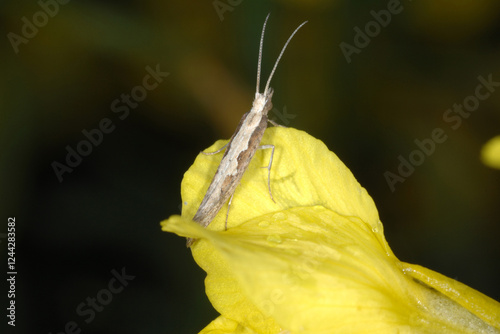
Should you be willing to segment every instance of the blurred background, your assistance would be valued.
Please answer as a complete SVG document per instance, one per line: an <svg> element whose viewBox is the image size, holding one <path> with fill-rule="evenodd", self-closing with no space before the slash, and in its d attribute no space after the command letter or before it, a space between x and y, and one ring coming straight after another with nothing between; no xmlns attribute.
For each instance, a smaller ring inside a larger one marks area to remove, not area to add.
<svg viewBox="0 0 500 334"><path fill-rule="evenodd" d="M194 262L183 238L160 231L159 221L180 212L180 182L199 151L211 145L215 140L229 138L253 100L260 33L265 16L271 12L264 43L263 76L266 80L279 52L291 32L304 20L309 20L291 42L272 81L274 109L270 115L281 124L303 130L321 140L338 155L375 200L392 251L403 261L420 264L456 279L500 301L500 265L500 171L483 166L479 159L480 148L488 139L500 133L500 88L487 97L456 130L442 119L446 111L475 93L479 75L500 82L500 2L494 0L344 1L173 1L25 1L3 0L0 5L0 25L3 36L0 46L0 166L1 258L6 262L7 217L16 217L16 333L61 333L73 320L84 333L196 333L218 315L204 295L204 273ZM399 155L407 159L417 147L414 141L428 139L435 128L441 128L447 136L412 174L391 189L383 173L398 173ZM104 297L114 270L135 277L91 319L78 313L78 306L89 298ZM340 45L356 47L356 27L363 31L374 15L396 4L398 10L378 32L372 23L368 42L346 57ZM67 158L72 150L79 150L87 155ZM82 143L89 135L96 144L89 147ZM7 307L6 289L2 293L2 308Z"/></svg>

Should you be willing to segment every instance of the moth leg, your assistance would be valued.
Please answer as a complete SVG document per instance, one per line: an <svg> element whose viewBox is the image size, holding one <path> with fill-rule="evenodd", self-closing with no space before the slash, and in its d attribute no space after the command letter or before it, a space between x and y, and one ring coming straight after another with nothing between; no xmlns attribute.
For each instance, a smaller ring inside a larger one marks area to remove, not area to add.
<svg viewBox="0 0 500 334"><path fill-rule="evenodd" d="M193 244L196 239L188 238L187 237L186 243L186 247L189 248L190 248L192 244Z"/></svg>
<svg viewBox="0 0 500 334"><path fill-rule="evenodd" d="M270 160L268 166L260 167L263 168L267 168L268 170L268 187L270 196L272 200L272 201L276 203L272 195L270 183L270 176L272 163L274 154L275 146L273 145L262 145L257 148L259 149L272 149Z"/></svg>
<svg viewBox="0 0 500 334"><path fill-rule="evenodd" d="M233 193L230 198L228 204L228 208L226 214L225 226L225 230L227 230L227 226L229 211L231 204L234 194L235 193Z"/></svg>
<svg viewBox="0 0 500 334"><path fill-rule="evenodd" d="M286 128L286 126L280 124L270 119L268 119L268 122L272 124L273 126L277 127L281 127Z"/></svg>
<svg viewBox="0 0 500 334"><path fill-rule="evenodd" d="M204 154L205 155L213 155L217 154L221 152L228 146L229 142L227 143L222 147L218 150L213 152L205 152L201 151L200 153Z"/></svg>

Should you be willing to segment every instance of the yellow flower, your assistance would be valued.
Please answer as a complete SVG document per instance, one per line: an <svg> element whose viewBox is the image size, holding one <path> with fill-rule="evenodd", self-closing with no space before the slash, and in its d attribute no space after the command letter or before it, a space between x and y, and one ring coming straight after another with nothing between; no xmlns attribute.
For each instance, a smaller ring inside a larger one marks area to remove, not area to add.
<svg viewBox="0 0 500 334"><path fill-rule="evenodd" d="M481 151L481 159L485 165L493 168L500 169L500 136L496 136L488 141L483 147Z"/></svg>
<svg viewBox="0 0 500 334"><path fill-rule="evenodd" d="M312 333L500 333L500 303L458 282L422 267L401 262L395 257L386 241L376 207L365 189L361 187L347 167L320 141L303 132L290 128L268 128L262 143L272 143L276 147L271 175L271 187L276 203L271 200L267 186L267 170L259 168L268 164L269 152L258 151L236 191L229 213L228 229L224 230L227 208L223 209L206 229L191 221L214 174L222 155L216 156L199 155L194 164L186 173L181 188L183 203L182 216L173 216L162 222L162 230L198 239L192 247L193 259L207 272L206 291L213 306L221 315L200 332L205 334L242 333ZM226 141L219 141L206 151L214 151L224 145Z"/></svg>

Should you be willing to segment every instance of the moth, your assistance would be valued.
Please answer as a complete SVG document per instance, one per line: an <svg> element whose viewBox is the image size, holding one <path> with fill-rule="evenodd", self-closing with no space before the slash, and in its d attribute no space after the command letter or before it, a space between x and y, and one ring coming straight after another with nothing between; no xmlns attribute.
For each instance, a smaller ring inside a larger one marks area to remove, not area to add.
<svg viewBox="0 0 500 334"><path fill-rule="evenodd" d="M216 154L225 149L223 157L203 199L193 219L204 227L208 226L228 200L230 206L234 192L242 178L258 148L272 149L270 161L268 167L268 184L269 192L273 201L270 185L270 174L274 149L274 145L267 145L259 146L268 122L276 124L268 119L268 113L272 108L272 102L273 90L269 85L279 62L288 44L296 33L307 21L298 26L288 39L281 51L270 74L263 93L259 92L263 42L265 30L269 15L268 13L263 26L260 42L257 73L256 93L251 110L243 115L237 128L227 144L218 151L207 153L201 152L209 155ZM192 245L195 239L187 238L187 248Z"/></svg>

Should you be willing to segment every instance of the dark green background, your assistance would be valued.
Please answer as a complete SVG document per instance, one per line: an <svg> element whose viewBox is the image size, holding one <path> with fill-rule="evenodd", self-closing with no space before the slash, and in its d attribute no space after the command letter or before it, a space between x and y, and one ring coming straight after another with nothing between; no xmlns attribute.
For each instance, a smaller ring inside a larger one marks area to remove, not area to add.
<svg viewBox="0 0 500 334"><path fill-rule="evenodd" d="M17 325L13 333L59 333L71 319L80 324L83 333L197 333L217 315L204 295L204 272L195 265L183 239L160 231L159 221L179 212L181 178L198 153L220 138L229 138L243 113L249 110L254 94L258 44L263 19L271 11L264 47L263 74L266 78L284 42L299 23L310 20L292 41L273 79L275 108L296 116L284 125L301 129L324 141L347 165L376 202L390 246L401 260L426 266L465 283L499 300L500 223L500 172L481 165L478 154L483 143L500 132L500 91L494 93L455 131L441 119L445 111L474 92L479 74L500 81L500 4L495 0L466 1L402 0L403 10L348 64L339 47L340 42L353 43L355 25L361 28L373 19L369 11L385 9L389 1L241 1L220 19L211 1L69 1L16 53L7 37L8 32L21 33L23 15L30 19L41 9L36 1L2 1L0 5L0 27L3 37L0 46L0 190L1 234L6 232L7 217L17 217ZM382 174L387 171L396 172L399 154L406 157L416 148L414 140L428 138L434 128L443 128L448 137L404 183L391 192ZM110 118L116 127L60 184L50 164L65 161L67 144L74 148L84 137L81 131L95 129L103 118ZM107 286L113 271L123 268L136 278L88 324L76 312L77 305ZM156 67L171 74L122 120L111 109L111 102L141 83L148 67ZM2 260L5 264L5 239L1 239Z"/></svg>

